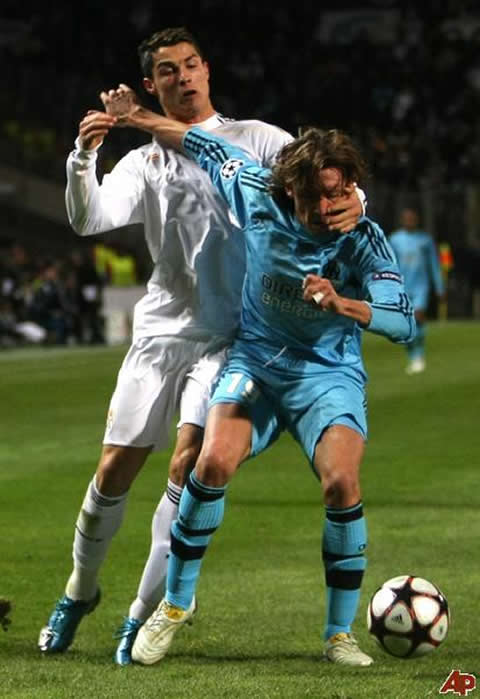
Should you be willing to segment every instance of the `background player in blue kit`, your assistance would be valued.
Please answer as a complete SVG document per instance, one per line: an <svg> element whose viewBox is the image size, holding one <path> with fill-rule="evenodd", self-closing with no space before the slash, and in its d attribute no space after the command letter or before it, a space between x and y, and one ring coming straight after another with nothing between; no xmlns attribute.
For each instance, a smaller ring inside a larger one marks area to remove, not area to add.
<svg viewBox="0 0 480 699"><path fill-rule="evenodd" d="M407 344L407 349L409 360L406 370L407 374L415 374L424 371L426 367L425 351L426 317L432 287L440 301L444 294L444 286L440 266L439 258L433 237L419 227L419 217L417 211L412 208L405 208L401 214L401 228L391 234L389 241L395 252L400 270L403 276L405 287L415 311L417 330L414 340Z"/></svg>
<svg viewBox="0 0 480 699"><path fill-rule="evenodd" d="M241 462L265 449L283 429L288 429L303 448L322 484L326 510L323 550L327 590L326 657L333 662L367 667L373 660L360 650L351 630L357 609L366 559L367 534L358 475L366 438L365 391L366 376L361 355L361 337L365 328L397 342L410 342L415 332L414 316L391 248L379 226L365 216L348 235L329 230L324 221L329 208L366 175L360 154L348 137L340 131L312 129L282 149L272 170L256 166L245 152L201 130L163 118L132 102L118 123L144 129L166 145L183 149L205 169L239 221L247 242L247 272L243 290L241 324L220 382L212 398L202 451L180 499L178 519L172 524L172 543L165 598L137 634L131 657L142 664L153 664L165 655L177 630L192 617L195 607L195 589L203 556L213 533L223 520L225 488ZM124 85L118 90L119 100L130 97Z"/></svg>

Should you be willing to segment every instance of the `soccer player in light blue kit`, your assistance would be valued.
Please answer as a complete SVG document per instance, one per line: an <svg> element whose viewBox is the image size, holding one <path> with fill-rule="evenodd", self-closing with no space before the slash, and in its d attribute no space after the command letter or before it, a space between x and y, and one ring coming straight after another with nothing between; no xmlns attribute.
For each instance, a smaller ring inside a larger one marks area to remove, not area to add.
<svg viewBox="0 0 480 699"><path fill-rule="evenodd" d="M165 655L177 630L192 617L195 609L195 588L204 554L212 535L223 519L226 486L241 462L265 449L286 428L303 448L323 488L326 511L323 546L327 591L326 656L331 662L359 666L371 665L372 659L360 650L350 628L356 616L366 559L367 534L358 475L367 433L365 409L365 375L361 354L361 337L365 328L399 343L411 341L415 331L414 316L392 251L380 227L365 216L348 235L328 230L324 219L337 200L364 177L364 165L359 153L348 137L337 131L312 129L282 149L272 170L257 167L245 152L201 130L150 113L139 105L132 104L118 123L144 129L166 145L183 149L205 169L239 221L247 241L247 273L243 289L241 325L228 361L211 402L202 450L180 500L178 519L173 523L166 596L138 633L131 653L134 661L152 665ZM120 97L128 87L119 88Z"/></svg>
<svg viewBox="0 0 480 699"><path fill-rule="evenodd" d="M419 228L419 219L417 211L411 208L405 208L401 214L401 228L390 235L389 241L396 255L399 267L404 279L405 287L415 311L417 330L416 335L412 342L407 344L409 362L406 368L406 374L416 374L425 370L426 366L425 352L426 316L432 286L438 299L442 299L444 295L444 287L437 250L432 236Z"/></svg>

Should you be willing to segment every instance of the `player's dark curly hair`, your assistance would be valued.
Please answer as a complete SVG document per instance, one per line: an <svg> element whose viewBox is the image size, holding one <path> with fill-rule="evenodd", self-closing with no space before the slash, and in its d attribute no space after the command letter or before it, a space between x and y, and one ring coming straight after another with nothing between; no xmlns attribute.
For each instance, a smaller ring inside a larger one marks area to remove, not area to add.
<svg viewBox="0 0 480 699"><path fill-rule="evenodd" d="M161 31L156 32L151 36L140 43L137 49L140 61L141 68L144 76L151 79L153 76L153 53L163 46L173 46L181 42L185 42L193 45L201 59L204 60L204 55L196 39L186 27L175 27L173 28L167 28Z"/></svg>
<svg viewBox="0 0 480 699"><path fill-rule="evenodd" d="M273 196L280 202L287 203L286 189L294 189L300 198L307 200L311 200L319 195L318 172L327 167L338 168L342 173L346 183L361 183L367 178L367 166L358 148L347 134L337 129L324 130L314 127L309 127L303 131L302 135L283 147L279 153L272 169L270 184L270 190Z"/></svg>

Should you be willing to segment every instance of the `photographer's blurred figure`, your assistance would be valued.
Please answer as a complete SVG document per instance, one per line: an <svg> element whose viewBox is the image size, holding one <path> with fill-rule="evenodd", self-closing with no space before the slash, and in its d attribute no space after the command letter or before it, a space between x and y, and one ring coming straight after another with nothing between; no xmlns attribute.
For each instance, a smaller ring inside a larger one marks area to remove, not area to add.
<svg viewBox="0 0 480 699"><path fill-rule="evenodd" d="M78 311L78 315L76 319L76 335L79 342L87 344L105 344L104 329L104 319L102 314L103 302L103 288L106 282L95 266L93 246L85 249L78 249L71 252L70 261L73 273L72 290Z"/></svg>
<svg viewBox="0 0 480 699"><path fill-rule="evenodd" d="M33 290L32 295L27 307L28 320L43 328L46 333L46 344L66 344L71 325L71 311L60 274L60 263L57 259L43 261L40 267L38 276L32 283Z"/></svg>

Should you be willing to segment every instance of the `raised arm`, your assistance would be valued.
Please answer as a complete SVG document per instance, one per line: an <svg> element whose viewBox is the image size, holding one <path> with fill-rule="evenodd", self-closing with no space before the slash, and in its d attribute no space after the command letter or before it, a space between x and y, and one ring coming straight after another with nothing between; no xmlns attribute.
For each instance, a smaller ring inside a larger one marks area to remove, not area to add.
<svg viewBox="0 0 480 699"><path fill-rule="evenodd" d="M388 242L383 230L374 222L367 219L361 224L362 236L362 244L356 254L356 264L361 284L372 315L369 323L366 329L376 334L382 335L397 343L409 343L415 338L416 330L414 311L404 287L403 279L398 267L394 253Z"/></svg>
<svg viewBox="0 0 480 699"><path fill-rule="evenodd" d="M241 226L244 226L248 216L248 197L240 185L240 173L247 170L257 177L262 168L255 163L247 152L212 133L207 132L198 127L169 119L148 110L138 103L134 92L125 85L120 85L119 89L100 94L105 106L118 126L128 126L143 130L151 134L163 145L181 151L196 162L210 177L214 186L230 208Z"/></svg>
<svg viewBox="0 0 480 699"><path fill-rule="evenodd" d="M132 152L118 163L110 174L106 175L100 185L97 177L96 168L99 148L112 127L116 125L116 119L103 111L89 110L80 122L78 135L73 151L69 154L66 165L67 183L65 194L65 204L70 225L80 235L92 235L130 224L142 222L142 212L140 204L142 195L141 164L137 155Z"/></svg>
<svg viewBox="0 0 480 699"><path fill-rule="evenodd" d="M119 126L127 126L139 129L149 133L164 145L183 152L182 142L185 134L191 127L187 124L167 118L149 110L139 103L135 94L127 85L121 83L117 89L106 92L102 92L100 96L105 107L108 116L112 121L112 125Z"/></svg>

